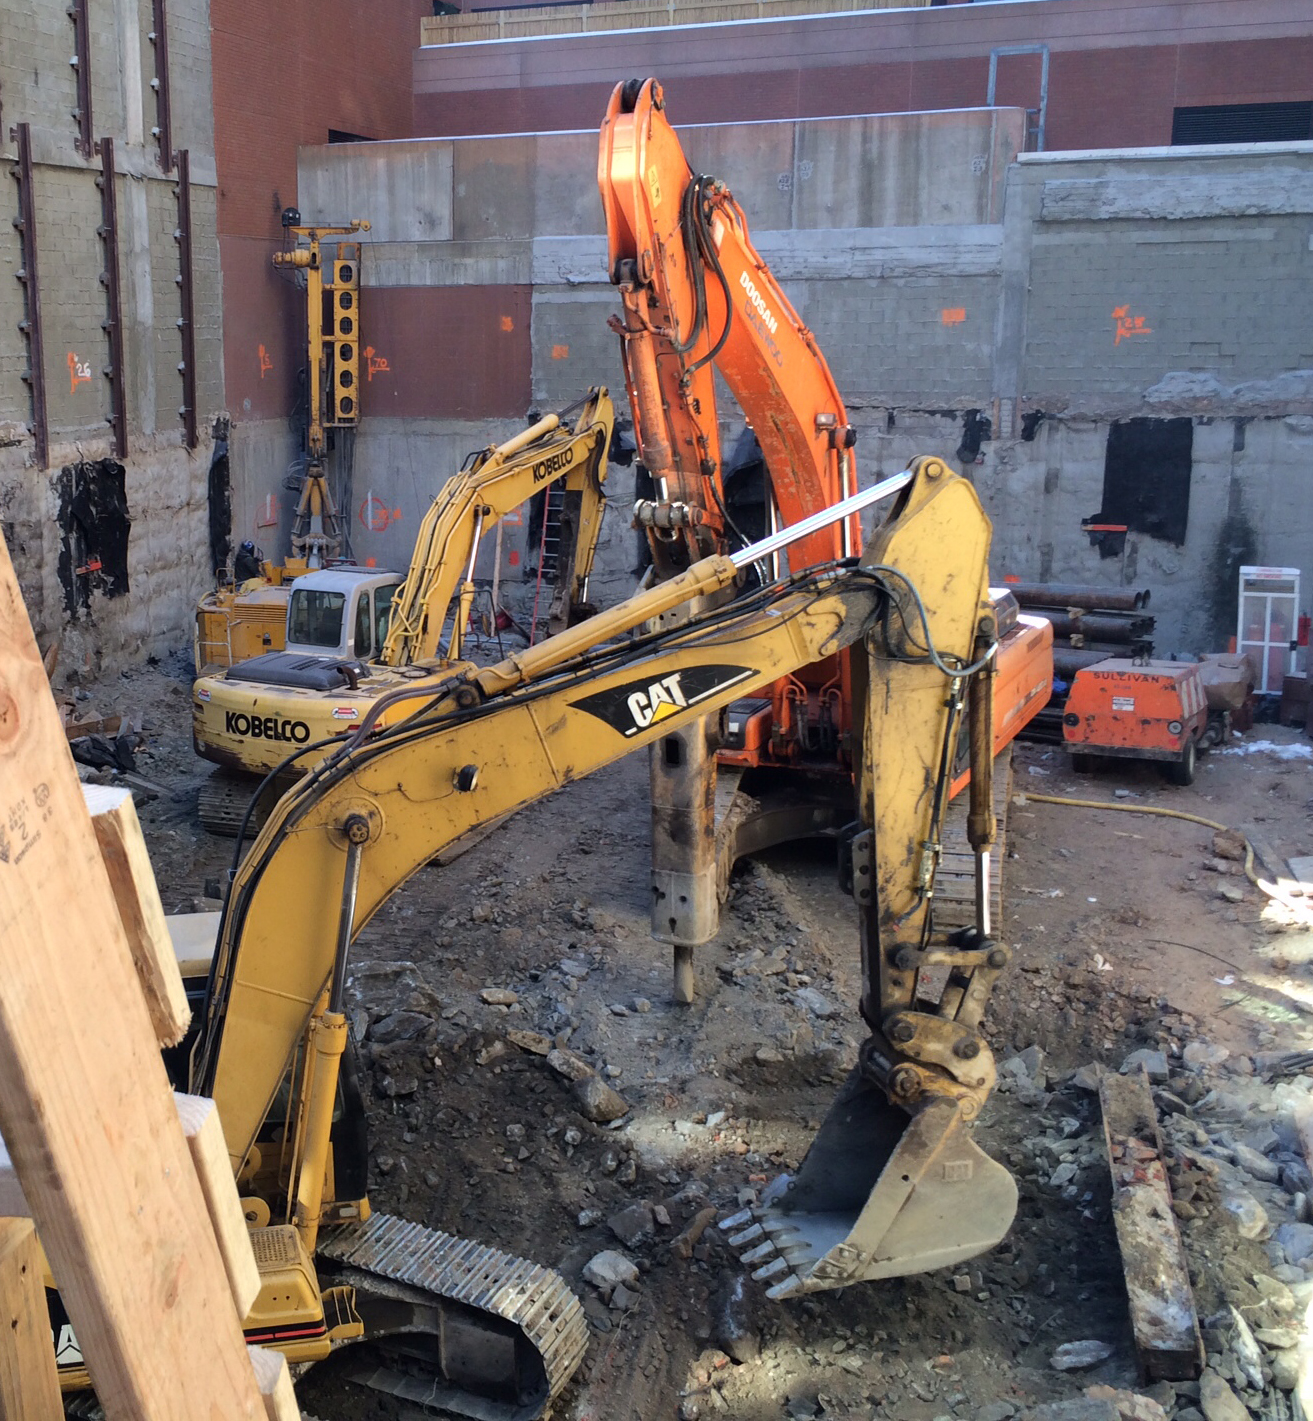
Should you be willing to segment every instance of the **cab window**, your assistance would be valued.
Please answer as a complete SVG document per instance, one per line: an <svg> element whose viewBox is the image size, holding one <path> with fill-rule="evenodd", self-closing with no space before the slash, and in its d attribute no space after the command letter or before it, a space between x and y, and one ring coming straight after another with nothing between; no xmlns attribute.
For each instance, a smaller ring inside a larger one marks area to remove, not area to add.
<svg viewBox="0 0 1313 1421"><path fill-rule="evenodd" d="M357 658L364 659L369 656L372 648L371 635L370 596L367 590L359 595L356 608L354 643L354 653Z"/></svg>
<svg viewBox="0 0 1313 1421"><path fill-rule="evenodd" d="M388 635L392 602L398 589L395 585L376 589L374 593L374 640L380 654L385 644Z"/></svg>
<svg viewBox="0 0 1313 1421"><path fill-rule="evenodd" d="M289 640L295 644L337 648L341 641L345 593L297 589L292 592L289 610Z"/></svg>

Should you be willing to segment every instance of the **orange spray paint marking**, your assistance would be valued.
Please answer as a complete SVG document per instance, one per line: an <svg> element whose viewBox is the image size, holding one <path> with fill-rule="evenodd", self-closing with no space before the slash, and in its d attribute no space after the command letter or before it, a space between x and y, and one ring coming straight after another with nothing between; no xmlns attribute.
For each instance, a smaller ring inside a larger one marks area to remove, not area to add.
<svg viewBox="0 0 1313 1421"><path fill-rule="evenodd" d="M386 530L392 520L392 516L387 506L371 491L358 510L359 521L368 531L377 533Z"/></svg>
<svg viewBox="0 0 1313 1421"><path fill-rule="evenodd" d="M391 373L389 362L387 358L377 354L373 346L365 347L365 353L367 364L367 382L371 382L376 373Z"/></svg>
<svg viewBox="0 0 1313 1421"><path fill-rule="evenodd" d="M944 326L949 327L964 323L966 316L966 309L962 307L956 308L942 308L941 313L941 322Z"/></svg>
<svg viewBox="0 0 1313 1421"><path fill-rule="evenodd" d="M82 383L89 383L91 379L91 373L90 362L81 362L74 351L68 351L66 356L70 377L70 392L74 393L78 385Z"/></svg>
<svg viewBox="0 0 1313 1421"><path fill-rule="evenodd" d="M1124 305L1113 309L1112 316L1115 329L1114 346L1119 345L1122 339L1134 336L1152 334L1152 329L1145 324L1146 317L1139 315L1133 316L1129 314L1129 305Z"/></svg>
<svg viewBox="0 0 1313 1421"><path fill-rule="evenodd" d="M569 345L556 344L552 346L551 357L554 361L568 358L569 354Z"/></svg>
<svg viewBox="0 0 1313 1421"><path fill-rule="evenodd" d="M266 349L265 345L262 342L258 347L258 354L260 377L263 381L265 374L273 368L273 362Z"/></svg>
<svg viewBox="0 0 1313 1421"><path fill-rule="evenodd" d="M500 329L504 332L512 332L514 328L514 322L511 316L503 314L500 318Z"/></svg>

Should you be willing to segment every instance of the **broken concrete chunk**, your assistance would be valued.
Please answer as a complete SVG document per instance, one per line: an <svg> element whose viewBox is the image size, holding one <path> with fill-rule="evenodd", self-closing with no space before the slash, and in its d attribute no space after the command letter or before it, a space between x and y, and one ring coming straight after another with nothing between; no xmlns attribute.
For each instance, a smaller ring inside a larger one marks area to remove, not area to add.
<svg viewBox="0 0 1313 1421"><path fill-rule="evenodd" d="M1269 1183L1276 1183L1280 1177L1280 1166L1265 1155L1241 1143L1236 1143L1231 1147L1235 1163L1256 1179Z"/></svg>
<svg viewBox="0 0 1313 1421"><path fill-rule="evenodd" d="M1200 1378L1200 1404L1206 1421L1250 1421L1250 1412L1224 1379L1212 1369L1206 1368Z"/></svg>
<svg viewBox="0 0 1313 1421"><path fill-rule="evenodd" d="M1268 1215L1260 1202L1250 1192L1237 1188L1228 1191L1222 1198L1221 1202L1224 1209L1234 1217L1237 1231L1243 1239L1258 1239L1265 1235L1269 1227Z"/></svg>
<svg viewBox="0 0 1313 1421"><path fill-rule="evenodd" d="M1120 1074L1129 1074L1143 1068L1151 1081L1157 1083L1165 1083L1170 1075L1165 1052L1148 1048L1140 1048L1130 1053L1123 1062L1120 1068Z"/></svg>
<svg viewBox="0 0 1313 1421"><path fill-rule="evenodd" d="M388 1014L374 1022L368 1033L369 1040L380 1045L415 1039L434 1023L432 1017L423 1013L403 1010Z"/></svg>
<svg viewBox="0 0 1313 1421"><path fill-rule="evenodd" d="M493 1063L508 1054L509 1049L505 1041L498 1038L477 1053L475 1059L480 1066L486 1066Z"/></svg>
<svg viewBox="0 0 1313 1421"><path fill-rule="evenodd" d="M1072 1084L1079 1089L1094 1093L1098 1093L1103 1079L1108 1072L1106 1067L1097 1063L1092 1063L1079 1068L1072 1076Z"/></svg>
<svg viewBox="0 0 1313 1421"><path fill-rule="evenodd" d="M654 1212L651 1203L644 1200L635 1203L608 1218L608 1227L628 1248L635 1248L652 1239L655 1229Z"/></svg>
<svg viewBox="0 0 1313 1421"><path fill-rule="evenodd" d="M488 987L481 990L480 997L485 1004L497 1006L510 1006L515 1004L519 1001L518 994L514 991L506 988L494 987Z"/></svg>
<svg viewBox="0 0 1313 1421"><path fill-rule="evenodd" d="M559 964L560 971L565 975L577 980L585 978L590 970L588 964L570 959L562 959Z"/></svg>
<svg viewBox="0 0 1313 1421"><path fill-rule="evenodd" d="M1003 1401L997 1401L985 1405L976 1410L972 1421L1008 1421L1016 1415L1016 1408L1010 1403Z"/></svg>
<svg viewBox="0 0 1313 1421"><path fill-rule="evenodd" d="M1112 1353L1112 1348L1109 1344L1092 1339L1061 1344L1050 1357L1050 1364L1055 1370L1062 1371L1082 1370L1094 1366L1107 1359Z"/></svg>
<svg viewBox="0 0 1313 1421"><path fill-rule="evenodd" d="M548 1065L559 1074L568 1080L577 1082L595 1074L592 1067L575 1053L564 1049L557 1048L549 1051L547 1058Z"/></svg>
<svg viewBox="0 0 1313 1421"><path fill-rule="evenodd" d="M833 1015L836 1007L821 993L812 987L801 987L794 992L794 999L798 1004L818 1018L827 1018Z"/></svg>
<svg viewBox="0 0 1313 1421"><path fill-rule="evenodd" d="M1313 1255L1313 1225L1302 1223L1284 1223L1275 1230L1273 1241L1281 1247L1287 1261L1297 1266Z"/></svg>
<svg viewBox="0 0 1313 1421"><path fill-rule="evenodd" d="M582 1270L584 1279L600 1289L609 1290L621 1285L637 1285L639 1278L639 1270L625 1255L615 1250L604 1250L591 1258Z"/></svg>
<svg viewBox="0 0 1313 1421"><path fill-rule="evenodd" d="M1166 1421L1167 1412L1162 1402L1152 1396L1120 1389L1105 1385L1093 1385L1085 1389L1085 1398L1091 1402L1107 1402L1114 1408L1120 1421ZM1169 1385L1168 1394L1175 1398Z"/></svg>
<svg viewBox="0 0 1313 1421"><path fill-rule="evenodd" d="M547 1056L554 1049L550 1038L537 1032L516 1029L506 1032L507 1039L522 1050L541 1056Z"/></svg>
<svg viewBox="0 0 1313 1421"><path fill-rule="evenodd" d="M1205 1069L1219 1066L1228 1059L1230 1053L1226 1048L1204 1041L1192 1041L1183 1048L1182 1057L1185 1065L1192 1070L1201 1071Z"/></svg>
<svg viewBox="0 0 1313 1421"><path fill-rule="evenodd" d="M584 1117L595 1123L608 1123L621 1118L630 1111L625 1099L593 1073L589 1075L574 1082L574 1092Z"/></svg>
<svg viewBox="0 0 1313 1421"><path fill-rule="evenodd" d="M622 1283L616 1286L612 1293L609 1306L623 1310L628 1310L638 1301L639 1293L630 1289Z"/></svg>

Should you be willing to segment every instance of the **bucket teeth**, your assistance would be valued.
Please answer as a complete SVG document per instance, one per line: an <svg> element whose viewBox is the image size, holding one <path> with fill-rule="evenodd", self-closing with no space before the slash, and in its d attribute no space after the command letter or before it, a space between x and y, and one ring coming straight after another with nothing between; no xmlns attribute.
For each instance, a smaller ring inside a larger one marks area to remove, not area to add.
<svg viewBox="0 0 1313 1421"><path fill-rule="evenodd" d="M722 1220L719 1225L720 1231L725 1232L741 1228L753 1221L753 1209L746 1208Z"/></svg>
<svg viewBox="0 0 1313 1421"><path fill-rule="evenodd" d="M752 1275L755 1280L762 1281L775 1277L782 1273L789 1271L789 1264L781 1257L776 1257L773 1261L754 1271Z"/></svg>
<svg viewBox="0 0 1313 1421"><path fill-rule="evenodd" d="M730 1237L728 1241L732 1248L738 1249L762 1237L766 1233L761 1224L753 1224L752 1226Z"/></svg>
<svg viewBox="0 0 1313 1421"><path fill-rule="evenodd" d="M746 1267L771 1257L776 1254L777 1250L774 1243L768 1240L740 1255L741 1261Z"/></svg>
<svg viewBox="0 0 1313 1421"><path fill-rule="evenodd" d="M796 1274L790 1274L790 1276L773 1285L766 1290L768 1298L778 1301L795 1295L801 1291L801 1283Z"/></svg>

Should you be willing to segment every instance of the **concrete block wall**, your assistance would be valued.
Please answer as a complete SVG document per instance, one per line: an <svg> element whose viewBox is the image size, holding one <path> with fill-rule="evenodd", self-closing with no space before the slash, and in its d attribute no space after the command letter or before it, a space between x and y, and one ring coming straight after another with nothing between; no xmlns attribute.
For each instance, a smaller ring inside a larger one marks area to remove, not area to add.
<svg viewBox="0 0 1313 1421"><path fill-rule="evenodd" d="M1236 566L1243 560L1299 566L1313 594L1313 505L1305 492L1313 435L1313 145L1016 156L1022 115L1008 110L698 127L681 130L693 167L725 177L744 207L754 240L826 353L858 430L858 468L863 483L896 471L918 452L963 460L995 522L995 574L1152 588L1161 651L1195 652L1223 647L1234 626ZM305 217L368 216L374 224L363 258L362 332L391 366L365 388L353 472L356 553L401 564L427 491L413 470L424 469L434 488L464 450L510 433L528 406L556 407L605 382L623 405L617 340L604 323L615 307L594 184L595 132L303 149L298 198ZM1181 547L1132 531L1122 557L1102 558L1080 522L1101 511L1106 451L1112 422L1142 417L1191 419L1193 450L1187 535ZM612 470L612 519L595 586L604 599L629 591L636 557L626 509L633 472ZM271 488L236 458L238 505L248 522ZM728 399L720 410L727 449L740 426ZM963 436L978 418L989 422L976 456ZM365 507L387 509L387 527L365 527Z"/></svg>
<svg viewBox="0 0 1313 1421"><path fill-rule="evenodd" d="M224 407L207 0L168 0L174 152L186 147L191 157L199 448L185 450L182 404L177 178L161 169L157 139L152 0L114 0L88 7L92 138L114 141L128 453L122 461L131 529L128 541L128 593L112 598L91 574L89 607L72 598L58 568L71 536L60 510L61 468L111 457L111 378L99 155L84 156L78 146L76 71L69 63L76 38L64 5L40 0L23 11L13 8L0 32L0 90L4 103L0 161L11 172L18 152L9 131L21 122L30 125L49 451L46 467L36 464L29 351L19 326L29 315L24 284L13 279L23 261L21 239L11 220L18 216L19 184L9 180L0 194L0 519L42 646L59 641L64 672L94 671L104 658L133 659L188 643L195 599L210 583L207 496L212 424Z"/></svg>

